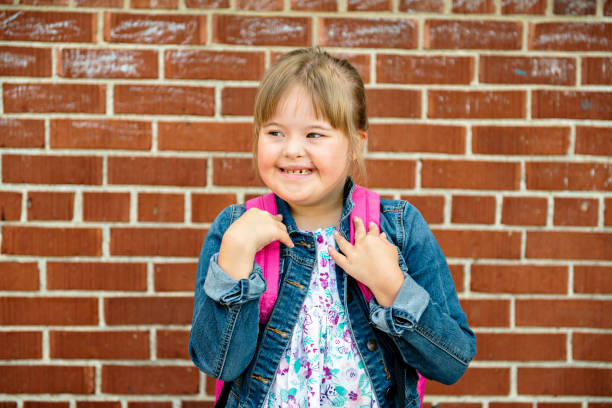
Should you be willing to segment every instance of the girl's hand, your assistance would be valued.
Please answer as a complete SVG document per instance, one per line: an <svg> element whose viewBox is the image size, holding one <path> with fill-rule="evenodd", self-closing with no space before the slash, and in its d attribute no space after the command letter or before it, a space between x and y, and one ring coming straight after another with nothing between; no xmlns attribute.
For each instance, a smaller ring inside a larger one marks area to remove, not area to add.
<svg viewBox="0 0 612 408"><path fill-rule="evenodd" d="M229 227L224 234L219 251L218 264L227 274L235 280L247 278L252 270L254 258L256 253L270 243L278 240L290 248L294 246L287 232L286 226L282 222L282 214L272 215L265 211L253 207L247 211L233 223Z"/></svg>
<svg viewBox="0 0 612 408"><path fill-rule="evenodd" d="M404 281L404 276L399 266L397 249L387 238L385 233L380 233L378 228L374 222L369 224L369 230L366 234L364 222L356 216L354 220L355 230L355 245L351 245L339 232L334 231L334 237L343 255L330 246L327 250L336 263L350 275L370 288L380 305L387 307L391 306Z"/></svg>

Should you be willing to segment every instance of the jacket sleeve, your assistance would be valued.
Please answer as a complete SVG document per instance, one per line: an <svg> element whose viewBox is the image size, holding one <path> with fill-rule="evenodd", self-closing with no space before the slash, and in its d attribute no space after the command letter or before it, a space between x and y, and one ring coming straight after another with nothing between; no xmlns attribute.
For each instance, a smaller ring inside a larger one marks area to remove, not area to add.
<svg viewBox="0 0 612 408"><path fill-rule="evenodd" d="M445 384L452 384L462 376L476 352L476 343L474 334L468 326L466 317L460 306L453 281L445 258L433 234L419 212L407 203L403 223L394 239L401 253L400 266L404 273L405 280L393 304L388 308L380 306L373 297L370 303L370 318L376 327L389 334L396 344L404 362L418 370L423 376Z"/></svg>
<svg viewBox="0 0 612 408"><path fill-rule="evenodd" d="M227 228L235 218L238 206L232 205L221 212L210 228L204 241L198 263L196 279L192 325L189 342L189 352L192 360L199 369L210 376L226 381L230 381L236 378L246 369L254 354L257 343L259 312L258 298L265 290L265 283L259 266L255 264L249 278L236 281L229 277L218 265L217 258L222 238Z"/></svg>

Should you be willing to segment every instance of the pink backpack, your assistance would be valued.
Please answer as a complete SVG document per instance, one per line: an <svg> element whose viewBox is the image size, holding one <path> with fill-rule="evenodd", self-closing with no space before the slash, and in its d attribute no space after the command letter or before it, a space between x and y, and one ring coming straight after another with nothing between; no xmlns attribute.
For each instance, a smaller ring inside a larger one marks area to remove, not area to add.
<svg viewBox="0 0 612 408"><path fill-rule="evenodd" d="M267 285L266 290L259 299L260 312L259 321L264 324L269 318L278 295L278 288L280 257L280 241L274 241L256 253L255 260L262 268ZM350 214L350 241L354 245L354 225L353 218L357 216L366 223L375 222L380 229L380 198L378 194L361 186L355 185L352 196L353 201L355 205ZM247 211L251 208L258 208L266 211L273 215L277 214L276 200L273 192L248 200L245 204ZM421 401L421 408L425 390L426 379L418 373L417 391ZM372 299L373 295L366 285L358 281L358 285L367 303ZM219 398L223 385L223 381L217 380L215 405Z"/></svg>

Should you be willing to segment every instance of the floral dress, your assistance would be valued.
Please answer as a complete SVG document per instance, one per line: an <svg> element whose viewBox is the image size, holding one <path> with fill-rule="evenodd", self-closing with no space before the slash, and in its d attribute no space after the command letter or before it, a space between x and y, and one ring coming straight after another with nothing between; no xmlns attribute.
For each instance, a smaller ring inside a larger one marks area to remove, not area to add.
<svg viewBox="0 0 612 408"><path fill-rule="evenodd" d="M337 247L333 235L334 227L313 231L317 245L317 265L313 271L308 291L285 355L281 360L275 377L263 406L268 408L287 407L378 407L370 381L350 331L345 309L339 298L336 279L335 264L327 250L328 246Z"/></svg>

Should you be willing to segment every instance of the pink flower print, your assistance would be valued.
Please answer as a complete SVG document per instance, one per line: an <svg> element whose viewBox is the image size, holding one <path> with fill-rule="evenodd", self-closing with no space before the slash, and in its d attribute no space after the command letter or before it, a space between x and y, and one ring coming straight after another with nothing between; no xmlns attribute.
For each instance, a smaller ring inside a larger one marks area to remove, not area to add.
<svg viewBox="0 0 612 408"><path fill-rule="evenodd" d="M317 235L317 241L319 244L323 243L324 240L322 235Z"/></svg>
<svg viewBox="0 0 612 408"><path fill-rule="evenodd" d="M354 391L350 391L348 396L351 401L353 401L357 400L358 395Z"/></svg>
<svg viewBox="0 0 612 408"><path fill-rule="evenodd" d="M332 375L330 370L329 367L325 366L323 368L324 372L324 376L325 378L330 380L332 379Z"/></svg>
<svg viewBox="0 0 612 408"><path fill-rule="evenodd" d="M321 261L321 267L326 267L327 265L327 260L324 258L322 258Z"/></svg>
<svg viewBox="0 0 612 408"><path fill-rule="evenodd" d="M305 378L310 378L312 374L312 370L310 364L310 362L306 361L305 368L306 366L306 371Z"/></svg>
<svg viewBox="0 0 612 408"><path fill-rule="evenodd" d="M320 274L320 278L321 286L325 289L327 289L329 285L328 278L329 278L329 274L326 272L324 272Z"/></svg>
<svg viewBox="0 0 612 408"><path fill-rule="evenodd" d="M338 312L334 310L330 310L328 313L328 317L329 319L335 327L337 325L339 320L339 316Z"/></svg>
<svg viewBox="0 0 612 408"><path fill-rule="evenodd" d="M346 329L343 335L345 342L349 343L353 342L352 341L351 335L349 329Z"/></svg>

